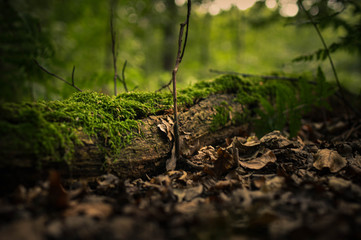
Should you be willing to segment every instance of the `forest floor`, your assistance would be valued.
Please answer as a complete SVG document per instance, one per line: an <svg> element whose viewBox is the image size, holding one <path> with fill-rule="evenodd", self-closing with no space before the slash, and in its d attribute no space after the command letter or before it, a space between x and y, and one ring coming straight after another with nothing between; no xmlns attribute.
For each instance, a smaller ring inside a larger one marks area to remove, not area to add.
<svg viewBox="0 0 361 240"><path fill-rule="evenodd" d="M247 133L225 140L221 146L204 146L193 156L187 160L188 164L157 176L123 180L111 174L104 175L94 179L70 181L63 181L57 172L51 171L48 179L28 188L21 185L12 193L0 198L0 239L329 239L361 239L361 119L351 121L339 116L324 121L317 121L304 120L298 137L290 140L276 130L259 139L252 137Z"/></svg>

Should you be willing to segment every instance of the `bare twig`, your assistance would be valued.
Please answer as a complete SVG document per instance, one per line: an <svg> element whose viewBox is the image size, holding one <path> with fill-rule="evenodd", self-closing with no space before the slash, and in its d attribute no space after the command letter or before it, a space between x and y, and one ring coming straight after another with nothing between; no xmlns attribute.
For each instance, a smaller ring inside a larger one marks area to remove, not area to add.
<svg viewBox="0 0 361 240"><path fill-rule="evenodd" d="M115 47L116 49L115 43L116 33L114 29L114 16L115 0L111 1L111 7L110 12L111 10L110 23L111 38L112 48L113 63L114 71L114 95L117 95L117 80L118 76L117 69L117 59L116 52Z"/></svg>
<svg viewBox="0 0 361 240"><path fill-rule="evenodd" d="M125 91L128 92L128 91L125 79L125 69L127 65L127 61L126 59L123 65L122 72L122 79L121 81L123 84Z"/></svg>
<svg viewBox="0 0 361 240"><path fill-rule="evenodd" d="M185 25L186 27L186 31L185 36L184 43L181 55L179 60L179 64L182 61L184 54L187 42L188 37L189 25L189 21L191 10L191 0L188 0L187 8L188 6L187 12L187 16L186 20L183 24L183 29ZM180 35L180 39L179 46L180 48L183 33L182 24L181 23Z"/></svg>
<svg viewBox="0 0 361 240"><path fill-rule="evenodd" d="M182 23L181 22L180 27L178 43L178 48L176 62L174 68L172 72L173 94L174 110L174 132L175 160L176 161L179 159L180 155L180 147L179 130L179 126L177 112L177 98L176 79L176 75L180 64L183 58L187 41L189 25L189 21L191 10L191 0L188 0L188 5L187 3L188 8L186 21ZM182 46L182 42L184 30L185 26L186 27L186 31L184 44Z"/></svg>
<svg viewBox="0 0 361 240"><path fill-rule="evenodd" d="M340 83L336 69L328 47L325 41L317 24L312 17L308 11L304 8L303 3L299 0L298 1L298 3L300 7L305 13L310 21L314 27L321 41L326 53L330 63L336 82L337 85L341 96L341 98L345 105L346 106L353 111L359 116L361 116L361 113L350 104L347 100L345 96L344 90L341 84Z"/></svg>
<svg viewBox="0 0 361 240"><path fill-rule="evenodd" d="M187 42L188 36L189 25L189 21L191 9L191 1L189 0L187 5L188 7L187 18L185 22L180 24L179 40L178 45L179 49L178 47L177 61L179 60L178 66L180 64L183 58ZM169 87L172 83L173 81L173 77L169 82L156 91L157 92L161 91L166 88L167 88L172 92ZM183 37L184 27L186 27L186 29L183 47L182 46L182 41Z"/></svg>
<svg viewBox="0 0 361 240"><path fill-rule="evenodd" d="M74 80L74 75L75 67L73 67L72 78L72 83L71 83L64 79L53 73L52 73L46 69L37 62L37 60L33 59L33 60L41 70L54 77L60 80L73 87L79 91L82 92L82 90L75 85Z"/></svg>
<svg viewBox="0 0 361 240"><path fill-rule="evenodd" d="M172 89L171 91L170 86L172 83L172 78L168 83L164 85L160 88L157 90L155 91L158 92L159 92L166 88L168 88L171 93L172 93Z"/></svg>
<svg viewBox="0 0 361 240"><path fill-rule="evenodd" d="M75 65L73 66L72 75L72 84L74 87L74 79L75 69Z"/></svg>
<svg viewBox="0 0 361 240"><path fill-rule="evenodd" d="M119 81L123 83L124 88L126 92L129 92L125 81L125 70L127 63L127 62L126 60L123 66L122 73L122 78L118 75L117 77ZM136 87L131 91L133 91L138 87Z"/></svg>

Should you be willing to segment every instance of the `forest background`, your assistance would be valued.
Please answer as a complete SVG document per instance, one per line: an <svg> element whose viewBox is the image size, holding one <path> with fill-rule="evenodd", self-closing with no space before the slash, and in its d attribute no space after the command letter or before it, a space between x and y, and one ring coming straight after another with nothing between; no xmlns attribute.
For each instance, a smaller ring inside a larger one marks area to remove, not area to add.
<svg viewBox="0 0 361 240"><path fill-rule="evenodd" d="M42 71L33 61L35 59L48 70L70 81L73 67L75 66L74 82L81 89L89 89L111 95L114 91L113 79L114 75L110 23L111 12L114 11L114 29L116 33L116 50L119 73L126 60L125 78L128 89L154 91L169 82L176 57L179 23L183 21L186 14L185 0L161 0L111 1L83 0L71 1L49 0L0 0L0 101L49 100L66 98L76 90ZM203 79L210 79L216 76L210 69L262 75L282 74L295 76L306 73L315 73L320 65L329 81L334 81L331 68L325 57L315 54L312 61L293 61L295 58L314 53L323 48L321 42L314 29L297 4L297 0L201 0L197 0L193 4L187 50L178 74L178 86L182 88ZM359 94L361 89L360 79L361 73L360 42L361 10L359 1L335 0L304 0L303 4L319 25L326 42L331 48L332 54L341 83L354 93ZM124 91L119 81L118 93Z"/></svg>

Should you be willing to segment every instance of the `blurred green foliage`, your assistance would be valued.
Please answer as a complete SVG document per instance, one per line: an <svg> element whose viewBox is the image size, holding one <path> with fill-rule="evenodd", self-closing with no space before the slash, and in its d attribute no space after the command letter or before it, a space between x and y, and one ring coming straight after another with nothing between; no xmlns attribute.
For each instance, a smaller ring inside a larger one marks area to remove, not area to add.
<svg viewBox="0 0 361 240"><path fill-rule="evenodd" d="M107 94L113 94L113 73L110 31L110 1L82 0L72 1L46 0L0 0L0 78L1 84L0 101L14 101L40 99L51 100L70 96L74 89L41 71L31 60L35 58L50 71L70 81L72 67L76 66L75 79L76 85L85 90L89 89ZM333 80L328 62L323 62L321 57L311 62L303 61L291 62L299 56L309 56L323 48L316 34L302 12L293 17L280 17L277 7L273 9L265 8L265 1L258 1L253 7L243 11L234 6L215 15L205 11L201 11L205 4L210 5L212 1L194 1L189 36L186 52L177 76L180 88L203 79L213 78L214 74L209 72L209 68L257 74L287 73L300 74L307 72L316 72L320 65L324 70L326 79ZM162 0L147 1L143 0L131 1L117 1L115 25L117 46L118 70L128 60L125 76L129 89L148 90L154 91L170 80L177 47L179 23L184 21L187 7L175 4L182 1ZM346 0L323 0L319 1L305 0L308 9L319 23L328 45L335 44L334 60L342 83L354 91L360 91L360 33L361 13L359 1ZM118 92L123 91L122 85L118 84ZM284 1L277 1L280 9Z"/></svg>

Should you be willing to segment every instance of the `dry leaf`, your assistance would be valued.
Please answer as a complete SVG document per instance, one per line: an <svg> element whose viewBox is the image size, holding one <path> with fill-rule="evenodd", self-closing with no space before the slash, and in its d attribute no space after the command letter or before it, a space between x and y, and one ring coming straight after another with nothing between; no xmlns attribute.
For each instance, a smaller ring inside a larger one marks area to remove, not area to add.
<svg viewBox="0 0 361 240"><path fill-rule="evenodd" d="M259 189L264 186L266 182L266 178L262 176L262 177L255 178L253 181L253 183L255 186L255 187Z"/></svg>
<svg viewBox="0 0 361 240"><path fill-rule="evenodd" d="M274 131L263 136L260 140L260 141L266 148L273 149L292 148L298 148L302 147L303 143L302 143L300 138L297 139L297 141L294 141L290 140L281 134L281 132L277 130Z"/></svg>
<svg viewBox="0 0 361 240"><path fill-rule="evenodd" d="M258 139L254 137L249 137L245 143L242 142L242 140L244 139L235 137L232 143L228 148L237 148L240 156L245 157L250 157L252 156L261 148L260 143Z"/></svg>
<svg viewBox="0 0 361 240"><path fill-rule="evenodd" d="M183 214L192 214L198 211L199 211L199 206L205 204L205 202L204 198L195 198L189 202L183 202L179 204L176 205L175 208L176 211Z"/></svg>
<svg viewBox="0 0 361 240"><path fill-rule="evenodd" d="M151 184L157 184L163 186L170 186L171 182L171 180L169 176L167 175L159 175L157 176L152 178L150 181Z"/></svg>
<svg viewBox="0 0 361 240"><path fill-rule="evenodd" d="M167 121L163 119L161 119L162 123L157 125L158 129L162 131L162 132L166 134L166 135L170 142L171 141L173 140L173 127L172 127L174 123L173 122L168 116L168 121Z"/></svg>
<svg viewBox="0 0 361 240"><path fill-rule="evenodd" d="M66 216L71 216L84 215L95 218L100 219L105 219L109 217L113 212L113 208L110 204L99 202L95 202L97 203L81 203L76 205L71 208L67 209L64 214Z"/></svg>
<svg viewBox="0 0 361 240"><path fill-rule="evenodd" d="M269 163L274 163L277 159L275 155L271 150L267 150L261 157L257 157L249 160L242 160L240 161L240 165L246 168L257 170L258 170L264 167Z"/></svg>
<svg viewBox="0 0 361 240"><path fill-rule="evenodd" d="M333 173L340 171L343 168L347 165L347 161L343 156L339 155L337 151L335 151L327 149L322 149L317 152L314 157L315 157L315 161L313 165L316 169L321 170L324 168L329 168L329 170Z"/></svg>
<svg viewBox="0 0 361 240"><path fill-rule="evenodd" d="M205 146L207 147L202 147L194 157L192 157L192 161L207 162L213 162L217 159L216 154L216 153L215 149L211 146Z"/></svg>
<svg viewBox="0 0 361 240"><path fill-rule="evenodd" d="M173 191L174 195L176 195L178 199L178 202L186 201L190 201L197 197L198 197L202 194L203 190L203 186L202 185L198 185L198 186L185 189L174 189Z"/></svg>
<svg viewBox="0 0 361 240"><path fill-rule="evenodd" d="M265 192L275 192L281 190L285 183L285 178L283 177L277 176L273 178L265 181L265 183L261 188L262 191Z"/></svg>
<svg viewBox="0 0 361 240"><path fill-rule="evenodd" d="M332 190L333 188L333 190L341 193L341 192L349 190L351 187L352 182L344 179L343 178L335 177L331 176L330 178L329 176L329 185Z"/></svg>
<svg viewBox="0 0 361 240"><path fill-rule="evenodd" d="M214 164L214 166L213 170L217 177L219 177L223 175L228 172L228 171L234 167L234 163L232 155L224 149L223 148L219 148L217 151L218 158L217 159Z"/></svg>
<svg viewBox="0 0 361 240"><path fill-rule="evenodd" d="M219 181L215 184L214 188L219 190L223 190L233 188L231 187L238 184L239 186L240 182L239 181L232 179L229 180L223 180Z"/></svg>

